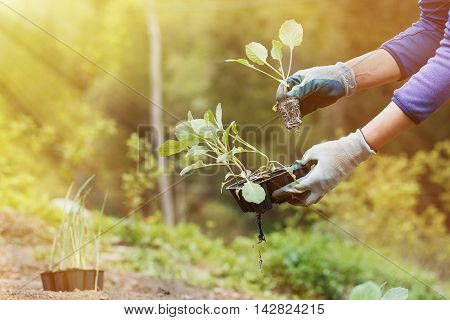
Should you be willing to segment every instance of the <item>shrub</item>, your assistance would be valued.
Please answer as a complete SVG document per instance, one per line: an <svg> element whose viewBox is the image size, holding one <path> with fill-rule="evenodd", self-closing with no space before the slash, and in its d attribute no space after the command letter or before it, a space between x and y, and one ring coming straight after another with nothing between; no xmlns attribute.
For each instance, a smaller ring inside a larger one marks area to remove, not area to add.
<svg viewBox="0 0 450 320"><path fill-rule="evenodd" d="M305 232L291 228L281 231L274 232L268 235L268 243L263 249L263 270L258 269L258 252L252 237L239 237L227 246L219 239L205 237L197 226L186 224L170 227L157 223L151 224L140 218L136 218L120 226L116 232L122 244L136 245L140 248L126 250L127 259L134 270L143 271L152 276L165 278L169 277L181 279L193 284L213 287L218 286L232 288L241 291L251 292L257 296L274 298L310 298L343 299L347 297L351 288L366 281L371 280L381 283L387 282L390 287L404 287L410 290L410 299L423 299L440 298L437 294L364 247L353 242L345 240L332 233L324 234L313 230ZM398 262L426 283L435 284L437 280L434 275L407 264L399 260Z"/></svg>

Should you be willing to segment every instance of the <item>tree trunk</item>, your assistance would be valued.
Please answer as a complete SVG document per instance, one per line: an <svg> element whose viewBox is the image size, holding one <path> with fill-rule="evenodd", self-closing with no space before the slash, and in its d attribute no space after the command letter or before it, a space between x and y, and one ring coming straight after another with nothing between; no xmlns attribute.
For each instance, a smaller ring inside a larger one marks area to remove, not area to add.
<svg viewBox="0 0 450 320"><path fill-rule="evenodd" d="M153 131L153 143L155 148L162 144L164 139L163 115L162 106L162 82L161 59L161 41L159 24L157 18L156 8L153 0L148 0L148 34L150 47L149 68L149 74L151 75L150 84L151 97L152 101L149 106L150 114L150 121ZM165 172L166 162L165 158L158 157L158 163L162 171L159 181L159 189L162 194L160 196L163 214L165 223L169 225L174 225L175 221L172 199L172 193L170 189L170 176Z"/></svg>

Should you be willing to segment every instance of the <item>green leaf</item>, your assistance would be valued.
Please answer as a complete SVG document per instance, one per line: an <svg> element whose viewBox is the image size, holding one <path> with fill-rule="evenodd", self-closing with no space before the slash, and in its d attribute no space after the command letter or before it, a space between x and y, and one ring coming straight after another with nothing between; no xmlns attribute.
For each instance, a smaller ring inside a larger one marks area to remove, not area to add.
<svg viewBox="0 0 450 320"><path fill-rule="evenodd" d="M279 37L283 44L287 45L291 50L295 47L298 46L302 43L303 39L303 27L298 23L294 20L288 20L283 23L279 31Z"/></svg>
<svg viewBox="0 0 450 320"><path fill-rule="evenodd" d="M208 123L203 119L194 119L189 122L191 127L194 131L196 133L200 134L201 130L208 126Z"/></svg>
<svg viewBox="0 0 450 320"><path fill-rule="evenodd" d="M179 124L175 127L175 134L178 140L184 142L190 146L193 146L199 143L199 139L195 136L193 130L188 122L184 122Z"/></svg>
<svg viewBox="0 0 450 320"><path fill-rule="evenodd" d="M251 150L247 150L241 147L234 147L231 151L231 152L233 155L246 152L248 152Z"/></svg>
<svg viewBox="0 0 450 320"><path fill-rule="evenodd" d="M254 65L250 64L248 60L243 58L241 59L229 59L224 61L227 62L235 62L241 64L250 68L254 68Z"/></svg>
<svg viewBox="0 0 450 320"><path fill-rule="evenodd" d="M266 48L261 44L259 43L253 42L245 46L245 48L247 57L253 62L258 64L263 66L266 62L268 56L268 52Z"/></svg>
<svg viewBox="0 0 450 320"><path fill-rule="evenodd" d="M216 162L219 163L227 163L229 158L229 153L223 153L225 154L221 154L217 159Z"/></svg>
<svg viewBox="0 0 450 320"><path fill-rule="evenodd" d="M277 40L272 40L272 44L271 55L273 59L281 61L283 57L282 51L283 43Z"/></svg>
<svg viewBox="0 0 450 320"><path fill-rule="evenodd" d="M227 128L224 132L222 136L222 141L225 146L228 147L229 137L229 128Z"/></svg>
<svg viewBox="0 0 450 320"><path fill-rule="evenodd" d="M204 146L192 146L188 151L186 155L188 157L201 156L207 154L210 150L210 149Z"/></svg>
<svg viewBox="0 0 450 320"><path fill-rule="evenodd" d="M379 300L381 297L381 290L380 286L375 283L371 281L366 282L366 283L359 285L352 289L349 299L352 300Z"/></svg>
<svg viewBox="0 0 450 320"><path fill-rule="evenodd" d="M229 133L232 127L235 123L234 120L227 128L224 132L222 136L222 141L225 145L226 146L228 147L229 145Z"/></svg>
<svg viewBox="0 0 450 320"><path fill-rule="evenodd" d="M205 121L206 121L210 124L214 126L218 125L217 124L216 118L215 117L213 113L211 112L213 111L208 110L205 114L205 118L204 116Z"/></svg>
<svg viewBox="0 0 450 320"><path fill-rule="evenodd" d="M205 163L201 160L196 162L195 163L188 166L183 169L180 173L181 177L182 176L191 171L195 169L201 168L205 167Z"/></svg>
<svg viewBox="0 0 450 320"><path fill-rule="evenodd" d="M194 119L189 122L191 126L195 133L196 133L203 137L211 137L216 133L218 129L209 122L204 119ZM205 114L205 118L209 118L209 114L207 113L208 115Z"/></svg>
<svg viewBox="0 0 450 320"><path fill-rule="evenodd" d="M193 119L193 117L191 111L188 111L188 121L194 120Z"/></svg>
<svg viewBox="0 0 450 320"><path fill-rule="evenodd" d="M173 155L181 152L185 150L189 147L189 144L184 141L167 140L164 144L159 147L157 151L160 156L165 157Z"/></svg>
<svg viewBox="0 0 450 320"><path fill-rule="evenodd" d="M238 135L238 131L236 123L234 121L230 124L232 132L237 135Z"/></svg>
<svg viewBox="0 0 450 320"><path fill-rule="evenodd" d="M258 204L262 203L265 199L266 197L266 193L264 189L259 185L253 182L249 181L247 181L244 185L242 189L242 194L245 200L252 203Z"/></svg>
<svg viewBox="0 0 450 320"><path fill-rule="evenodd" d="M221 103L219 103L216 108L216 122L219 128L219 129L223 130L222 115L222 110Z"/></svg>
<svg viewBox="0 0 450 320"><path fill-rule="evenodd" d="M407 300L408 298L409 293L408 289L397 287L398 288L393 288L387 291L383 297L382 296L382 300Z"/></svg>

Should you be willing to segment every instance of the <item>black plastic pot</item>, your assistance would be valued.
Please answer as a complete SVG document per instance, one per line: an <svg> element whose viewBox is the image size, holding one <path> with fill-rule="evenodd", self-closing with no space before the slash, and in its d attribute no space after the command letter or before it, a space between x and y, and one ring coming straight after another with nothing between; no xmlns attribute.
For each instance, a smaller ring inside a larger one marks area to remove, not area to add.
<svg viewBox="0 0 450 320"><path fill-rule="evenodd" d="M52 272L52 271L41 273L41 278L44 291L71 291L78 290L82 291L89 290L103 290L104 274L103 270L70 269L69 269L68 270ZM97 286L95 285L97 278Z"/></svg>
<svg viewBox="0 0 450 320"><path fill-rule="evenodd" d="M258 183L262 187L263 187L266 193L266 196L263 202L259 204L248 202L243 198L242 192L242 188L245 182L245 181L238 182L226 188L231 191L231 193L243 212L253 212L262 214L272 208L272 203L270 198L268 190L267 185L264 181L260 181L256 180L252 182Z"/></svg>
<svg viewBox="0 0 450 320"><path fill-rule="evenodd" d="M277 111L280 115L285 123L286 128L289 129L297 128L301 126L302 122L300 107L300 102L297 98L293 97L286 97L278 101L277 106Z"/></svg>
<svg viewBox="0 0 450 320"><path fill-rule="evenodd" d="M278 203L271 198L274 191L290 183L294 182L293 176L283 168L272 171L264 171L257 176L250 180L258 184L263 187L266 193L266 197L262 203L256 204L248 202L243 198L241 189L245 181L239 181L227 187L243 212L253 212L262 214L272 208L272 203ZM309 171L308 167L302 167L292 172L297 179L306 175Z"/></svg>

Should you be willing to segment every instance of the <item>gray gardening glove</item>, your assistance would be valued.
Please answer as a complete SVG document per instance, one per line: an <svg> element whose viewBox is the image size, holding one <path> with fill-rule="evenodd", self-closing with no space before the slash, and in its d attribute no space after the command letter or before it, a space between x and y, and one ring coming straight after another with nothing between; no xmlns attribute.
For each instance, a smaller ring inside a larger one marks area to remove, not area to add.
<svg viewBox="0 0 450 320"><path fill-rule="evenodd" d="M304 166L313 161L316 162L315 167L305 176L292 183L277 190L273 193L273 197L276 201L283 202L287 202L296 205L308 206L317 202L328 192L337 186L343 180L347 178L358 165L375 153L366 142L362 133L359 129L347 136L334 141L327 142L314 146L306 152L301 161L299 161L293 166Z"/></svg>
<svg viewBox="0 0 450 320"><path fill-rule="evenodd" d="M353 70L343 63L339 62L335 65L316 67L298 71L286 80L289 86L288 90L284 85L280 84L277 91L276 98L279 100L285 97L295 97L300 100L301 112L303 116L314 111L319 108L325 107L334 103L339 99L345 96L349 96L356 92L357 84Z"/></svg>

